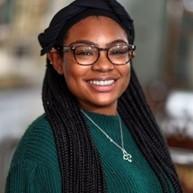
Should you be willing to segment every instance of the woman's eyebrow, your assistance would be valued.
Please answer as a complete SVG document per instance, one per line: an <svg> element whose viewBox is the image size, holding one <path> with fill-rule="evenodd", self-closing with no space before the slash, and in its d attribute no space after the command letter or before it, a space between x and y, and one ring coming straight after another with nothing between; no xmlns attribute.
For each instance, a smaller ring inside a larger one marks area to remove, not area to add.
<svg viewBox="0 0 193 193"><path fill-rule="evenodd" d="M107 48L108 47L115 44L122 43L129 43L122 39L117 39L111 42L106 44Z"/></svg>
<svg viewBox="0 0 193 193"><path fill-rule="evenodd" d="M70 45L77 44L89 44L97 46L99 45L91 41L87 40L78 40L76 41L75 41L71 43L70 44Z"/></svg>
<svg viewBox="0 0 193 193"><path fill-rule="evenodd" d="M78 44L88 44L93 45L97 47L100 47L99 44L96 43L88 40L79 40L75 41L69 44L69 45ZM129 43L122 39L115 39L117 40L113 40L113 41L106 44L105 43L106 47L108 47L115 44L120 43Z"/></svg>

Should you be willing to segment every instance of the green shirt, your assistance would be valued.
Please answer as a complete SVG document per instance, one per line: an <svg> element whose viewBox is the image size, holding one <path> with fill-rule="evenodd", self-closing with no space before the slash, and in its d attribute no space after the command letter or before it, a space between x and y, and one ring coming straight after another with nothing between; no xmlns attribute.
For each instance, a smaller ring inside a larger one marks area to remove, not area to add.
<svg viewBox="0 0 193 193"><path fill-rule="evenodd" d="M7 180L6 193L61 193L61 176L59 166L53 134L51 127L47 120L46 116L42 115L30 125L21 140L14 155ZM85 119L90 131L91 137L98 150L102 161L108 193L162 193L161 187L158 179L148 163L145 159L125 125L123 123L123 131L125 148L133 157L133 163L123 160L121 150L108 140L86 117ZM118 118L117 116L108 116L87 112L91 118L119 144L121 144L120 132Z"/></svg>

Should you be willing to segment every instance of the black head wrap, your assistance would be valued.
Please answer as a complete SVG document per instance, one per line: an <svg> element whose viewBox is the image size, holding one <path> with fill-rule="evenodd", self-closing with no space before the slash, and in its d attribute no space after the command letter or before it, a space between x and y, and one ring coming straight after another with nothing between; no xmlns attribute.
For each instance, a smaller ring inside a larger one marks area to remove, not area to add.
<svg viewBox="0 0 193 193"><path fill-rule="evenodd" d="M131 18L122 6L114 0L98 0L94 1L88 0L76 0L68 6L60 10L53 18L49 26L43 33L39 34L38 38L41 46L42 47L41 54L42 55L50 51L52 47L54 47L61 33L66 32L73 24L82 19L90 15L100 15L109 17L113 19L121 25L125 30L128 35L128 39L131 44L133 44L134 40L134 30L133 21Z"/></svg>
<svg viewBox="0 0 193 193"><path fill-rule="evenodd" d="M54 70L52 65L48 63L44 80L42 97L46 115L52 127L55 141L57 149L57 153L60 167L62 188L62 193L106 193L106 186L100 156L96 148L91 139L90 135L75 98L69 90L63 76L61 76ZM144 97L143 91L137 78L132 65L131 66L131 78L129 86L118 101L118 110L121 117L130 131L145 158L151 166L158 178L162 187L163 193L182 193L175 169L170 157L167 147L152 113ZM77 0L68 6L62 9L55 15L47 29L39 35L39 41L42 48L41 55L47 53L57 44L58 38L62 35L75 23L81 19L91 15L98 15L107 16L115 20L124 28L128 35L128 40L132 45L134 41L134 30L133 21L122 6L116 0Z"/></svg>

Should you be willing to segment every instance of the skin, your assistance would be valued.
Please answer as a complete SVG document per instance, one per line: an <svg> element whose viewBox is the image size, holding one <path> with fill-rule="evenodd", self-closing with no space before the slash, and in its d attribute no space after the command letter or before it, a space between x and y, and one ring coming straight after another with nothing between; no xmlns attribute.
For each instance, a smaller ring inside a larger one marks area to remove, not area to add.
<svg viewBox="0 0 193 193"><path fill-rule="evenodd" d="M88 111L94 112L107 115L117 115L117 106L118 98L121 96L128 86L130 79L130 63L125 65L117 66L113 65L106 57L106 52L101 52L99 60L92 66L82 66L78 65L74 59L72 52L65 53L63 58L53 49L48 55L51 62L56 71L61 75L63 75L66 82L70 91L75 95L80 105L80 107ZM105 48L111 43L116 40L121 40L128 43L126 32L120 27L120 25L113 20L107 17L101 16L98 17L94 16L90 16L82 20L77 23L70 28L66 39L64 43L68 45L76 41L85 40L93 42L99 47ZM99 86L95 86L89 83L90 80L106 80L108 79L112 79L116 80L114 84L110 86L104 87Z"/></svg>

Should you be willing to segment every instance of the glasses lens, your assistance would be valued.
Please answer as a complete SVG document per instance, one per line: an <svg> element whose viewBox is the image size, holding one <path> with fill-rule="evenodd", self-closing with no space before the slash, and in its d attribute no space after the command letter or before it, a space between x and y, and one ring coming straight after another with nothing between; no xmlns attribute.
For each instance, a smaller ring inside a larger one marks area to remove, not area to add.
<svg viewBox="0 0 193 193"><path fill-rule="evenodd" d="M109 49L108 56L111 62L114 64L120 65L128 63L130 59L129 55L130 49L129 51L128 45L124 44L122 44L114 46Z"/></svg>
<svg viewBox="0 0 193 193"><path fill-rule="evenodd" d="M97 48L87 45L82 45L75 48L75 50L74 54L75 54L76 61L81 65L90 65L92 64L97 60L98 56L98 52Z"/></svg>

